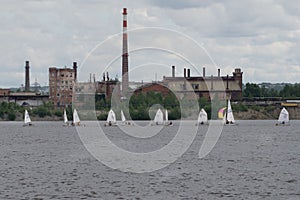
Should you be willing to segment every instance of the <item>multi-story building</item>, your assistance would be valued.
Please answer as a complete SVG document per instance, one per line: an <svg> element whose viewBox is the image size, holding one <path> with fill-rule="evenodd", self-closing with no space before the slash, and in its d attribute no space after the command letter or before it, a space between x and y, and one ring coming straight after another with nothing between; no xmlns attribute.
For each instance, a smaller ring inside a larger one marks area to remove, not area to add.
<svg viewBox="0 0 300 200"><path fill-rule="evenodd" d="M172 76L168 77L164 76L162 81L144 85L137 89L134 93L143 93L151 91L158 92L162 93L164 95L168 94L168 91L175 93L181 98L200 98L202 97L208 100L215 98L222 100L230 98L233 100L242 100L242 76L243 72L238 68L234 71L232 76L227 75L225 76L220 76L220 69L217 76L205 76L205 67L203 70L203 76L190 76L190 69L184 69L184 76L179 77L175 77L175 68L173 65L172 70Z"/></svg>
<svg viewBox="0 0 300 200"><path fill-rule="evenodd" d="M50 67L49 70L49 100L53 103L55 107L67 107L72 105L72 101L74 88L77 81L77 63L73 61L73 68L62 68Z"/></svg>

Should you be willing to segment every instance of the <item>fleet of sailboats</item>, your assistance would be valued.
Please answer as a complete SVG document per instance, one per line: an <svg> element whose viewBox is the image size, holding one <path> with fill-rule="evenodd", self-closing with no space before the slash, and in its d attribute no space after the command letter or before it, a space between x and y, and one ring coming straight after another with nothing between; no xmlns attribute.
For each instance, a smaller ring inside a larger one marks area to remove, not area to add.
<svg viewBox="0 0 300 200"><path fill-rule="evenodd" d="M234 118L233 111L231 105L230 99L228 99L227 106L222 108L218 111L218 118L222 119L222 123L225 125L236 125L236 122ZM163 113L161 109L158 109L155 115L152 125L166 125L168 126L173 125L171 121L169 121L168 116L168 111L166 108L165 112L165 116ZM289 113L286 108L283 107L279 115L277 124L275 125L289 125ZM199 125L208 124L208 116L206 111L202 108L199 113L197 123L196 125L201 124ZM112 126L117 125L116 115L115 114L113 110L111 109L108 114L107 120L106 121L105 126ZM76 109L74 109L73 114L73 120L72 125L75 126L80 126L80 119ZM22 126L31 126L32 124L29 114L27 110L25 110L24 115L24 125ZM117 123L120 125L129 125L132 123L127 122L126 118L124 114L123 110L121 110L121 123ZM65 126L70 126L67 116L66 110L64 108L63 119L63 125Z"/></svg>

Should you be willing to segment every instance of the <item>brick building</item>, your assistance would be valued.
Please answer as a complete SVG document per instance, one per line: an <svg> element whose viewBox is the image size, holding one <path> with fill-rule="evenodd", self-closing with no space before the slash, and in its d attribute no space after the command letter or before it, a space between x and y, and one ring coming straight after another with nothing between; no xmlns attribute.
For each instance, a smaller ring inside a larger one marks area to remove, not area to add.
<svg viewBox="0 0 300 200"><path fill-rule="evenodd" d="M159 92L165 95L170 91L177 94L181 98L189 98L193 99L196 95L197 99L203 97L209 100L213 98L217 98L223 100L230 98L233 100L242 100L242 73L240 68L236 68L232 76L227 75L225 76L220 76L220 69L217 76L205 76L205 67L203 70L203 76L190 76L190 69L184 69L184 77L175 77L175 68L173 65L172 70L172 76L168 77L164 76L162 82L156 83L146 84L136 89L134 93L136 94L140 92L145 93L149 91Z"/></svg>
<svg viewBox="0 0 300 200"><path fill-rule="evenodd" d="M50 67L49 70L49 100L53 103L55 107L67 107L72 105L73 91L75 84L77 81L77 63L73 61L73 68L60 68Z"/></svg>
<svg viewBox="0 0 300 200"><path fill-rule="evenodd" d="M175 77L175 68L173 65L172 70L172 77L164 77L162 83L168 88L177 93L181 93L186 96L187 95L192 95L196 94L197 98L205 97L203 98L210 99L216 97L223 100L227 99L228 97L234 100L242 100L242 73L240 67L235 69L232 76L227 75L225 76L220 76L220 69L218 69L218 76L205 76L205 68L203 68L203 76L190 76L190 69L184 69L184 77Z"/></svg>

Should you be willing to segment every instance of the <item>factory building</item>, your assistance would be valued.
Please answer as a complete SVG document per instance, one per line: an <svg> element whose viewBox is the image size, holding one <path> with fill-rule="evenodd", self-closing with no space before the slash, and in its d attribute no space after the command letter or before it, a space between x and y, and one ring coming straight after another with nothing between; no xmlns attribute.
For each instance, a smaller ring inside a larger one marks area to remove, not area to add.
<svg viewBox="0 0 300 200"><path fill-rule="evenodd" d="M50 67L49 70L49 99L52 103L53 101L54 106L58 108L61 107L68 107L72 105L73 91L75 84L77 80L77 63L73 61L73 68L62 68Z"/></svg>

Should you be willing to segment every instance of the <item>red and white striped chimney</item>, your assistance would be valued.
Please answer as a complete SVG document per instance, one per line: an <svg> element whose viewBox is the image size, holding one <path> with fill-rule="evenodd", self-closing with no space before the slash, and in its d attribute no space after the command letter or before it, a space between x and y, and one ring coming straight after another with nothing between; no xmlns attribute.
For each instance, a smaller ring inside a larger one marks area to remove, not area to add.
<svg viewBox="0 0 300 200"><path fill-rule="evenodd" d="M127 9L125 8L123 8L123 41L122 58L122 92L124 96L128 91L129 80L128 75L128 52L127 29Z"/></svg>

